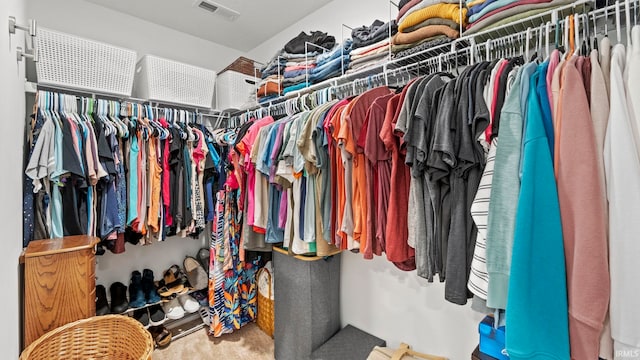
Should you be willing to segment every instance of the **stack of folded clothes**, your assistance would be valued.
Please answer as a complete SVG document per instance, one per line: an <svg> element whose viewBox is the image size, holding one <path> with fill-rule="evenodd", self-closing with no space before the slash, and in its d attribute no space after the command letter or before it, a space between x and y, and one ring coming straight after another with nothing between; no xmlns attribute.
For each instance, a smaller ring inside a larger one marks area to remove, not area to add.
<svg viewBox="0 0 640 360"><path fill-rule="evenodd" d="M460 8L459 1L455 0L402 0L400 4L400 8L397 19L399 31L392 39L392 50L395 58L405 56L447 42L460 36L460 27L466 24L467 8Z"/></svg>
<svg viewBox="0 0 640 360"><path fill-rule="evenodd" d="M320 48L328 49L332 49L336 46L335 37L331 36L324 32L314 31L309 34L303 31L298 35L285 44L284 48L276 53L274 57L261 69L263 82L261 82L258 93L259 102L266 102L272 100L280 95L309 86L307 79L316 67L317 56L322 52ZM319 46L307 45L306 43L314 44Z"/></svg>
<svg viewBox="0 0 640 360"><path fill-rule="evenodd" d="M316 61L315 68L311 69L309 73L309 81L312 85L323 81L327 79L342 75L349 65L350 59L350 54L353 43L351 39L347 39L344 44L335 46L332 50L318 55Z"/></svg>
<svg viewBox="0 0 640 360"><path fill-rule="evenodd" d="M262 103L270 101L276 98L281 95L283 91L282 84L282 76L276 74L274 75L270 75L260 81L257 93L258 102Z"/></svg>
<svg viewBox="0 0 640 360"><path fill-rule="evenodd" d="M318 55L318 51L311 51L307 53L298 54L286 53L281 54L288 60L283 69L283 94L309 86L307 81L308 73L309 72L316 67L316 59Z"/></svg>
<svg viewBox="0 0 640 360"><path fill-rule="evenodd" d="M573 0L466 0L466 5L468 9L468 24L464 34L472 34L526 18L553 9L553 8L573 3Z"/></svg>
<svg viewBox="0 0 640 360"><path fill-rule="evenodd" d="M389 35L394 36L397 32L397 26L395 22L385 23L379 20L375 20L370 26L364 26L353 29L352 34L353 43L350 55L350 60L348 73L353 72L384 63L387 59L391 45Z"/></svg>

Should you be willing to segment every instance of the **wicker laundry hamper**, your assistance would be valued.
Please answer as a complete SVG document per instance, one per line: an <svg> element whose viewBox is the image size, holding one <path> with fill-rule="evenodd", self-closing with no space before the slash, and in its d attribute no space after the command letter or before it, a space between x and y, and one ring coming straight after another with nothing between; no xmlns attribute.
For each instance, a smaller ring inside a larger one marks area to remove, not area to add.
<svg viewBox="0 0 640 360"><path fill-rule="evenodd" d="M261 284L266 284L267 291L266 297L259 288L257 298L258 306L257 319L257 326L272 338L274 335L274 310L273 289L271 272L268 268L264 267L258 271L257 275L258 283Z"/></svg>
<svg viewBox="0 0 640 360"><path fill-rule="evenodd" d="M134 360L150 360L154 345L151 335L140 323L131 317L119 315L105 315L79 320L57 328L45 334L28 346L21 354L20 360L75 360L86 359L99 360L103 359Z"/></svg>

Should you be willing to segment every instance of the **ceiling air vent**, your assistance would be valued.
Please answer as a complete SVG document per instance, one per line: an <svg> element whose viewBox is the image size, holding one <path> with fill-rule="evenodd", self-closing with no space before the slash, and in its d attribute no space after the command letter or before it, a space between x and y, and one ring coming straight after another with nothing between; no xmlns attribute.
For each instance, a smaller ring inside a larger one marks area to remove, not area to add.
<svg viewBox="0 0 640 360"><path fill-rule="evenodd" d="M194 5L209 12L221 17L229 21L235 21L240 15L240 13L234 10L212 1L208 0L196 0Z"/></svg>

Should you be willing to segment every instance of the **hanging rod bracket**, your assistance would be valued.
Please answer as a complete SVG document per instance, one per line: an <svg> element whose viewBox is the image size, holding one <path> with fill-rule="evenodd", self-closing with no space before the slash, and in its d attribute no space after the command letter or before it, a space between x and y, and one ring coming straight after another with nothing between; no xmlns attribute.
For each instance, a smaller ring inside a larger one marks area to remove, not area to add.
<svg viewBox="0 0 640 360"><path fill-rule="evenodd" d="M18 62L21 62L23 58L29 58L33 60L34 62L38 62L38 53L37 49L33 49L33 53L28 53L21 47L17 47L16 50L16 58Z"/></svg>
<svg viewBox="0 0 640 360"><path fill-rule="evenodd" d="M9 16L8 25L9 34L16 34L16 30L22 30L28 33L29 36L34 37L37 35L37 24L35 19L29 19L28 25L23 25L17 24L16 18L13 16Z"/></svg>

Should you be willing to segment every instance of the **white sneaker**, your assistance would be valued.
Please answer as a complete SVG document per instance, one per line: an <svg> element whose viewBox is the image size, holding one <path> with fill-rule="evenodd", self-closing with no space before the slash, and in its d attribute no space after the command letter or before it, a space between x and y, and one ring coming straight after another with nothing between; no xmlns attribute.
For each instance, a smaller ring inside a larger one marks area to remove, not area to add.
<svg viewBox="0 0 640 360"><path fill-rule="evenodd" d="M175 320L183 318L185 314L185 312L183 308L178 301L176 297L168 302L164 303L163 306L165 312L168 319Z"/></svg>
<svg viewBox="0 0 640 360"><path fill-rule="evenodd" d="M194 313L198 311L200 307L199 303L192 297L189 294L179 295L178 298L179 302L187 313Z"/></svg>

